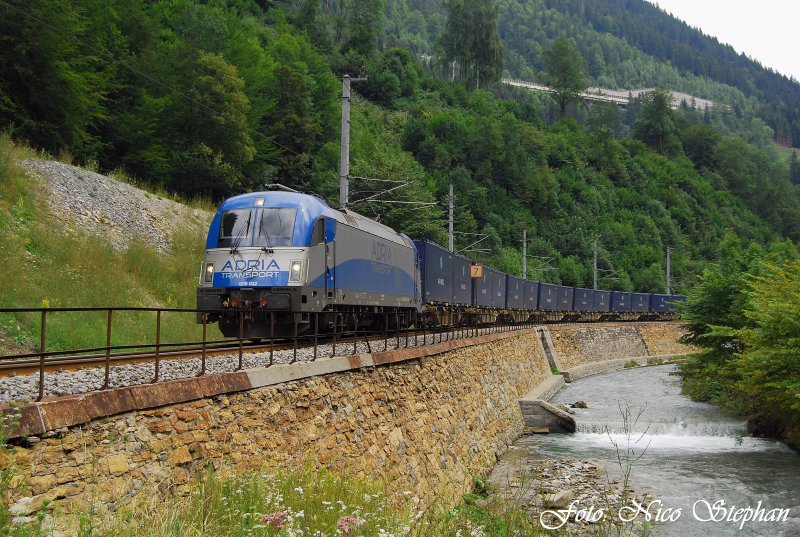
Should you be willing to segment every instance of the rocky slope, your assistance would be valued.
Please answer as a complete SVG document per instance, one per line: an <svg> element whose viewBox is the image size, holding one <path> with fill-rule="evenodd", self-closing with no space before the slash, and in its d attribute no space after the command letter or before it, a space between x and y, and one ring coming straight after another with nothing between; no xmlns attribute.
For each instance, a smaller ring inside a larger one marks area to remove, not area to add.
<svg viewBox="0 0 800 537"><path fill-rule="evenodd" d="M67 229L83 232L100 237L117 250L124 250L132 240L139 240L164 252L169 248L175 231L190 226L205 230L214 214L193 208L142 190L123 182L80 168L59 162L40 160L26 160L21 164L31 173L42 180L42 184L48 187L47 196L52 217Z"/></svg>

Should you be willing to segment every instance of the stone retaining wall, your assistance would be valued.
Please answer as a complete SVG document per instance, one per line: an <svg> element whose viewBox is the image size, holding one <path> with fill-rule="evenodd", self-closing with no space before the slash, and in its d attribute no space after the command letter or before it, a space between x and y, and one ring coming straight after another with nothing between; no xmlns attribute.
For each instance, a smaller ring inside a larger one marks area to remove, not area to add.
<svg viewBox="0 0 800 537"><path fill-rule="evenodd" d="M499 456L521 434L523 425L517 399L552 374L532 331L503 334L494 341L476 338L478 344L463 341L464 346L434 356L385 366L336 373L154 409L134 411L71 428L65 433L13 450L22 475L34 500L27 509L36 509L45 499L58 501L66 510L92 496L111 504L145 489L189 493L194 472L209 463L243 473L275 465L310 462L355 476L368 476L389 481L396 490L408 490L425 499L439 494L455 499L468 490L473 476L487 472Z"/></svg>
<svg viewBox="0 0 800 537"><path fill-rule="evenodd" d="M548 328L561 368L567 370L593 363L626 358L685 354L696 351L692 347L680 344L678 340L685 332L677 322L649 322L647 323L596 325L557 325Z"/></svg>
<svg viewBox="0 0 800 537"><path fill-rule="evenodd" d="M29 431L50 430L10 450L18 468L19 494L34 497L23 504L29 512L52 499L66 511L93 498L113 507L115 502L144 491L189 493L194 472L208 464L238 472L254 471L280 464L314 463L350 475L385 479L393 489L444 502L455 501L469 489L472 477L486 472L524 429L519 400L537 386L550 385L553 378L537 332L532 329L448 342L432 346L283 366L184 381L106 391L100 395L34 404L25 415ZM640 353L642 348L681 350L675 343L680 331L676 324L651 327L610 325L592 328L563 326L550 328L558 354L572 366L601 361L612 353ZM104 402L118 413L107 417L85 414Z"/></svg>

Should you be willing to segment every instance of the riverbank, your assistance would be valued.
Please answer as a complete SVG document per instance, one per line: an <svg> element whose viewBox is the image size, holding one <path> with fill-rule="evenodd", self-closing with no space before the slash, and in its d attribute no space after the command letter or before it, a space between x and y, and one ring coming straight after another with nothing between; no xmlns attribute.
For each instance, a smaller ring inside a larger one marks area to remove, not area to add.
<svg viewBox="0 0 800 537"><path fill-rule="evenodd" d="M745 422L708 404L695 402L681 394L681 382L674 365L630 369L584 378L566 386L551 401L554 405L584 400L588 408L576 408L577 432L573 435L531 435L520 438L495 468L491 478L502 494L523 499L522 504L533 518L546 509L547 491L567 491L577 503L575 508L603 510L619 522L619 503L611 510L608 506L618 501L626 473L630 479L629 495L654 516L660 512L661 520L649 528L639 525L628 529L635 536L650 531L662 537L740 537L787 537L800 534L800 457L787 446L774 440L748 437ZM762 520L741 521L713 519L723 512L734 517L737 509L754 514L758 508L764 510ZM575 523L575 513L568 526L576 535L604 535L602 526ZM528 500L522 490L530 491Z"/></svg>

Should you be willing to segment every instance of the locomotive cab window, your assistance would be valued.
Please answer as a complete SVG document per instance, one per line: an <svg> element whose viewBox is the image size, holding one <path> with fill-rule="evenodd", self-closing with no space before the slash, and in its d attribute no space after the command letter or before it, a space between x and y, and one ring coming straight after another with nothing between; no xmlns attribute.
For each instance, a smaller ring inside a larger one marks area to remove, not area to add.
<svg viewBox="0 0 800 537"><path fill-rule="evenodd" d="M251 211L247 209L225 211L222 215L217 247L247 246L247 244L242 244L249 235L251 220Z"/></svg>
<svg viewBox="0 0 800 537"><path fill-rule="evenodd" d="M311 246L315 246L321 244L325 241L325 218L318 218L314 226L312 233Z"/></svg>
<svg viewBox="0 0 800 537"><path fill-rule="evenodd" d="M266 208L261 211L260 221L257 236L257 246L277 247L282 246L291 246L293 238L297 208Z"/></svg>

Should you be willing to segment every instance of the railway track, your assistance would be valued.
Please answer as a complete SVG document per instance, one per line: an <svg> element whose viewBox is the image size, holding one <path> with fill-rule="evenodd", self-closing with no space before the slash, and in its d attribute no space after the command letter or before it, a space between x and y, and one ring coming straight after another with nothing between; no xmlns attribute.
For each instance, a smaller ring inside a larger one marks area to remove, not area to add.
<svg viewBox="0 0 800 537"><path fill-rule="evenodd" d="M50 373L65 371L77 371L82 369L137 364L153 364L167 360L186 360L195 358L227 356L237 359L237 355L257 353L272 353L305 349L323 344L332 344L334 339L330 336L318 336L315 341L313 336L310 341L277 339L269 343L241 342L209 345L204 349L200 346L155 352L150 350L91 354L87 353L107 350L103 348L85 349L81 351L53 351L46 353L28 353L8 358L0 356L0 378L28 375L41 372ZM337 348L345 349L360 343L374 343L397 338L398 333L361 336L346 335L335 340ZM428 330L423 333L429 335L433 334L440 335L449 331L446 329ZM405 332L399 335L402 340L407 336ZM376 348L383 351L383 345ZM418 337L424 332L419 330Z"/></svg>
<svg viewBox="0 0 800 537"><path fill-rule="evenodd" d="M207 342L205 348L199 343L161 344L162 350L134 350L142 348L133 346L111 347L111 351L118 349L130 349L123 352L110 352L104 347L64 351L52 351L44 353L33 352L6 357L0 357L0 378L27 375L40 372L51 373L63 371L76 371L89 368L137 364L156 363L166 360L184 360L204 357L208 358L232 355L233 359L240 355L255 353L273 353L289 350L299 350L333 342L333 338L329 335L299 339L296 343L290 339L275 339L271 343L237 342ZM344 348L359 343L381 342L388 339L414 337L414 329L408 331L355 336L345 334L336 339L335 346ZM446 327L422 330L416 330L417 337L433 334L442 338L444 334L453 334L468 330L482 333L499 325L486 325L478 327ZM594 327L614 323L593 322ZM545 323L554 326L575 323ZM176 346L182 347L177 349L168 349Z"/></svg>

